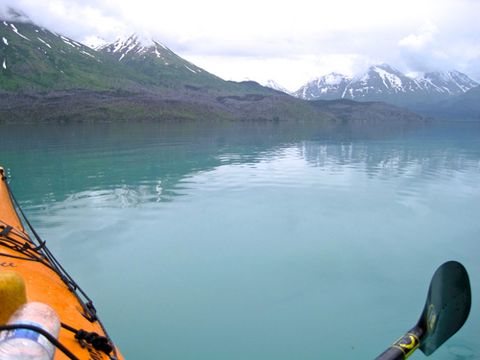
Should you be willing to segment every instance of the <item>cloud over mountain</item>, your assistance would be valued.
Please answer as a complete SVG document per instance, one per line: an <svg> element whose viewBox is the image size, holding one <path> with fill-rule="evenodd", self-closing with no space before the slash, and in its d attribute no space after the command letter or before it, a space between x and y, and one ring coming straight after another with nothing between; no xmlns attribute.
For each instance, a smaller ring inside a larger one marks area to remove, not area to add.
<svg viewBox="0 0 480 360"><path fill-rule="evenodd" d="M119 36L134 33L144 33L159 40L184 56L210 71L228 79L241 79L247 77L263 82L273 79L292 89L297 88L314 74L336 71L353 75L367 64L384 62L397 64L405 72L436 68L440 70L455 68L465 72L480 80L480 49L478 43L480 32L477 18L480 11L480 2L468 0L405 0L399 3L376 0L333 2L318 2L299 0L294 3L287 2L246 0L240 3L234 3L215 0L171 2L154 2L147 0L45 0L0 0L0 12L10 6L24 11L34 22L81 41L96 35L110 42Z"/></svg>

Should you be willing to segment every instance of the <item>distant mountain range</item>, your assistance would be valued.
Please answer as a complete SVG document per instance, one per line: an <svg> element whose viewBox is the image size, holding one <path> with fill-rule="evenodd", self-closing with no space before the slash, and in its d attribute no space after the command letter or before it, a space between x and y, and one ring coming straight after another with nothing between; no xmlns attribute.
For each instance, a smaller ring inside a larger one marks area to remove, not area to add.
<svg viewBox="0 0 480 360"><path fill-rule="evenodd" d="M348 99L358 101L381 101L407 107L415 111L430 115L443 116L437 109L441 108L445 109L455 103L464 103L472 97L465 94L480 85L465 74L455 70L446 72L428 72L416 77L409 77L388 64L372 65L365 73L352 77L336 73L331 73L309 82L291 95L307 100L321 100ZM448 117L452 117L458 111L452 107L448 112ZM467 116L475 118L478 113L472 112ZM460 98L465 95L465 100L453 100ZM480 98L476 98L472 101L480 102ZM472 103L470 107L476 107ZM447 114L444 109L443 113Z"/></svg>
<svg viewBox="0 0 480 360"><path fill-rule="evenodd" d="M294 93L297 97L308 100L345 98L345 99L369 101L392 99L397 102L409 101L413 98L422 101L440 100L463 93L479 85L479 84L464 74L458 71L438 72L429 72L413 78L406 75L388 64L372 65L365 73L355 77L351 77L336 73L326 75L309 82Z"/></svg>

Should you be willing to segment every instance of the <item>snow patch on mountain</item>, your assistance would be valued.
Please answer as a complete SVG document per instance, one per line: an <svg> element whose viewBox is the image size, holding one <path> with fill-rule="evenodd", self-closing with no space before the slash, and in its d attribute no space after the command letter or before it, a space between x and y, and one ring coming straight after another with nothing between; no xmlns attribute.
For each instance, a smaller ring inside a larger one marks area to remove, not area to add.
<svg viewBox="0 0 480 360"><path fill-rule="evenodd" d="M38 37L37 38L38 40L51 49L52 48L51 45L46 42L42 39Z"/></svg>
<svg viewBox="0 0 480 360"><path fill-rule="evenodd" d="M164 44L154 41L154 43L162 47L166 50L169 50Z"/></svg>
<svg viewBox="0 0 480 360"><path fill-rule="evenodd" d="M27 37L21 34L15 26L16 25L10 24L10 26L15 33L21 37L29 41L31 40ZM4 23L5 25L5 22Z"/></svg>
<svg viewBox="0 0 480 360"><path fill-rule="evenodd" d="M286 93L286 94L290 94L290 91L288 90L277 82L273 80L268 80L262 85L264 86L272 89L278 91Z"/></svg>
<svg viewBox="0 0 480 360"><path fill-rule="evenodd" d="M2 37L4 44L8 46L9 44L8 45L8 40L4 37Z"/></svg>
<svg viewBox="0 0 480 360"><path fill-rule="evenodd" d="M195 73L196 75L197 72L186 65L185 64L185 68L186 68L193 73Z"/></svg>
<svg viewBox="0 0 480 360"><path fill-rule="evenodd" d="M382 80L385 87L386 88L392 88L396 90L403 91L405 91L402 80L395 74L393 74L383 69L378 67L374 67L373 70L379 75Z"/></svg>
<svg viewBox="0 0 480 360"><path fill-rule="evenodd" d="M133 49L136 49L136 52L146 51L152 48L159 46L165 50L169 49L164 45L147 37L139 35L135 33L125 37L120 37L112 43L107 43L100 46L95 49L98 50L105 50L108 52L116 53L120 52L122 53L129 52Z"/></svg>
<svg viewBox="0 0 480 360"><path fill-rule="evenodd" d="M337 73L330 73L324 77L324 83L327 85L340 85L346 78L345 76Z"/></svg>
<svg viewBox="0 0 480 360"><path fill-rule="evenodd" d="M104 39L100 37L93 35L95 36L89 36L83 39L82 43L88 47L94 50L97 50L98 48L103 46L107 44L108 42Z"/></svg>
<svg viewBox="0 0 480 360"><path fill-rule="evenodd" d="M156 47L155 48L155 54L157 57L158 58L163 58L162 54L160 53ZM138 50L141 51L141 49Z"/></svg>
<svg viewBox="0 0 480 360"><path fill-rule="evenodd" d="M121 37L111 43L104 44L94 49L96 50L110 53L118 56L118 60L121 61L127 56L131 56L135 55L140 56L150 53L163 60L166 66L167 62L165 58L165 51L171 52L166 46L149 38L143 37L137 34L133 34L127 37Z"/></svg>
<svg viewBox="0 0 480 360"><path fill-rule="evenodd" d="M124 55L127 54L138 45L137 40L136 38L129 38L125 41L120 41L116 43L114 48L112 51L113 53L120 52Z"/></svg>
<svg viewBox="0 0 480 360"><path fill-rule="evenodd" d="M82 46L82 45L72 40L61 35L57 35L64 43L74 48L81 48Z"/></svg>
<svg viewBox="0 0 480 360"><path fill-rule="evenodd" d="M87 52L82 50L81 53L88 56L92 58L95 58L95 56Z"/></svg>

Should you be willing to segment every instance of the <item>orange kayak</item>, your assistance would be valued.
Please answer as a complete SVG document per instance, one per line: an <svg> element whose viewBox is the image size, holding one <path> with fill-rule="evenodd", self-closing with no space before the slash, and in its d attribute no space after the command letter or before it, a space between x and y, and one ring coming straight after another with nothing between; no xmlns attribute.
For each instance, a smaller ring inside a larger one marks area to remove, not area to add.
<svg viewBox="0 0 480 360"><path fill-rule="evenodd" d="M62 324L57 341L78 359L103 360L124 359L115 346L103 326L91 301L57 261L32 228L32 238L28 235L16 209L14 198L10 191L4 170L0 167L0 273L9 271L18 273L24 280L27 302L38 302L46 304L55 310ZM72 359L57 348L54 356L55 360ZM25 223L29 225L25 218Z"/></svg>

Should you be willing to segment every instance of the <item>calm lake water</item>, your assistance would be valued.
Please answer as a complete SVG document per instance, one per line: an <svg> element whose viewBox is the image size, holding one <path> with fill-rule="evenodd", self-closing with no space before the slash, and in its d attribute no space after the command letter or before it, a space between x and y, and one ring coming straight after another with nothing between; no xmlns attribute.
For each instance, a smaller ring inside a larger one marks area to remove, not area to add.
<svg viewBox="0 0 480 360"><path fill-rule="evenodd" d="M469 272L473 291L472 311L466 325L430 359L480 360L480 313L478 292L480 280L480 124L471 124L373 129L364 126L332 128L300 124L175 124L129 123L124 124L16 125L0 125L0 163L9 170L13 189L35 227L68 270L93 299L105 324L127 359L214 360L372 359L416 322L422 310L431 276L441 263L454 259L462 262ZM420 351L410 358L424 359Z"/></svg>

